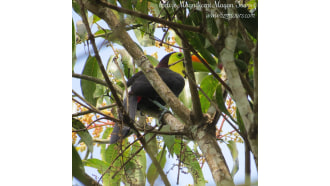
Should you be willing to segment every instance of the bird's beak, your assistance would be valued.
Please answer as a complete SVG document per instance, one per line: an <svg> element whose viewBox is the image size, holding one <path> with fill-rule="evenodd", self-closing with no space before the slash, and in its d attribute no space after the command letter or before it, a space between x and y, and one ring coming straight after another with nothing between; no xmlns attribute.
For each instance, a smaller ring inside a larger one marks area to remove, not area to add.
<svg viewBox="0 0 330 186"><path fill-rule="evenodd" d="M192 55L191 57L192 61L193 62L202 63L196 55Z"/></svg>

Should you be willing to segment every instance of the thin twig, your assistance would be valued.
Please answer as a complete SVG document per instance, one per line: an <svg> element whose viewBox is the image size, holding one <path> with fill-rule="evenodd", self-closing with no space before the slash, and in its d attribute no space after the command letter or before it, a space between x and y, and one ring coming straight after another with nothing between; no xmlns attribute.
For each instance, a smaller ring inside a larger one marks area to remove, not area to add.
<svg viewBox="0 0 330 186"><path fill-rule="evenodd" d="M116 122L121 121L117 119L107 115L103 113L91 104L81 96L73 90L71 91L80 99L86 103L89 107L88 107L85 105L81 103L77 100L73 98L72 99L76 102L88 109L101 115L104 116L109 119Z"/></svg>
<svg viewBox="0 0 330 186"><path fill-rule="evenodd" d="M182 151L183 147L183 139L181 135L181 141L180 146L181 144L180 151L179 161L178 168L177 183L178 186L179 184L179 178L181 165L182 157L181 157L183 153Z"/></svg>
<svg viewBox="0 0 330 186"><path fill-rule="evenodd" d="M94 77L81 74L73 73L72 72L72 77L86 80L94 82L101 85L108 86L106 82L100 79Z"/></svg>
<svg viewBox="0 0 330 186"><path fill-rule="evenodd" d="M92 110L87 110L89 111L85 111L72 114L72 117L75 117L91 113L94 111ZM115 104L110 104L112 105L102 106L104 107L99 107L96 109L101 110L102 110L114 107L117 105Z"/></svg>
<svg viewBox="0 0 330 186"><path fill-rule="evenodd" d="M100 118L99 118L93 121L87 126L83 129L80 129L74 130L71 132L77 132L89 130L87 129L94 123L100 120L105 119L104 117Z"/></svg>

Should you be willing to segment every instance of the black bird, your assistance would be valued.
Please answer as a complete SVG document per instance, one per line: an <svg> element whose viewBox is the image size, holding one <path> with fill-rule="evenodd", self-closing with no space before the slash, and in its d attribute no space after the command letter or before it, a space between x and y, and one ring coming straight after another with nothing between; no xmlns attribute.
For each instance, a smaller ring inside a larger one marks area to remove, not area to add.
<svg viewBox="0 0 330 186"><path fill-rule="evenodd" d="M140 71L133 76L127 81L128 93L127 97L124 94L124 102L123 100L125 110L127 111L131 119L135 120L136 110L149 111L159 111L160 108L154 103L149 100L156 101L164 106L166 102L164 102L153 88L147 79L142 71ZM184 63L183 61L184 57L183 53L179 52L175 52L168 54L162 58L156 69L159 75L162 79L176 96L180 94L184 87L185 83L183 71L184 69ZM116 143L122 135L122 140L130 134L130 128L124 125L120 133L120 126L116 123L113 129L110 140L110 144ZM128 97L128 102L129 108L127 108L127 99Z"/></svg>

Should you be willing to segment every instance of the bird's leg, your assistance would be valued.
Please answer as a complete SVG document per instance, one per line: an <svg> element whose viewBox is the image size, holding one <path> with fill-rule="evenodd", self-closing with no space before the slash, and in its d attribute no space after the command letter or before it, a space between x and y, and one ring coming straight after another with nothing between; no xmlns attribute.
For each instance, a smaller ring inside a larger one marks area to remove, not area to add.
<svg viewBox="0 0 330 186"><path fill-rule="evenodd" d="M164 106L157 101L150 99L148 100L150 101L160 108L162 111L160 114L159 118L158 118L160 122L165 114L166 113L168 113L173 114L169 111L171 110L169 110Z"/></svg>

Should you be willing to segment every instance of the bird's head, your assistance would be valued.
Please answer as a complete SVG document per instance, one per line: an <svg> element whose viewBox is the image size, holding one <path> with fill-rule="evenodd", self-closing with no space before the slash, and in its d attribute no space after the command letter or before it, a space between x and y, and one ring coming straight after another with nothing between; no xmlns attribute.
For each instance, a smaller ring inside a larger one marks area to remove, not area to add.
<svg viewBox="0 0 330 186"><path fill-rule="evenodd" d="M184 77L185 77L184 73L182 72L185 70L184 61L184 54L181 52L173 52L169 54L168 54L164 57L161 60L157 67L161 67L168 68L173 71L177 73L178 73ZM193 55L192 57L192 61L195 62L196 62L197 57Z"/></svg>

